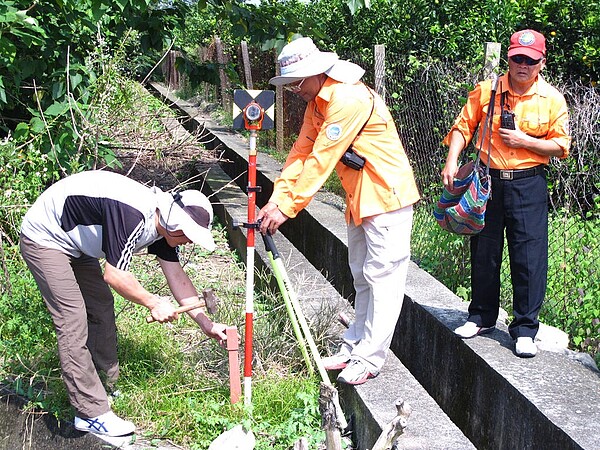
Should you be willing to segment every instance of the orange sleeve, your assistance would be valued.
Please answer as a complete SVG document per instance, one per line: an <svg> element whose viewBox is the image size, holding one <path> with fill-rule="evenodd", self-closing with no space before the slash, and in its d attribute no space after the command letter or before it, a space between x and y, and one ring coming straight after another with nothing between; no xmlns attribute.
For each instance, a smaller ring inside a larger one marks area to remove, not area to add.
<svg viewBox="0 0 600 450"><path fill-rule="evenodd" d="M328 102L320 97L307 105L307 111L301 133L288 156L280 178L276 182L272 199L286 216L295 217L302 209L306 207L316 193L320 189L336 166L347 148L351 145L359 131L370 115L372 108L372 96L364 85L346 85L341 83L324 88L332 90ZM315 107L322 112L322 117L317 116L314 112Z"/></svg>
<svg viewBox="0 0 600 450"><path fill-rule="evenodd" d="M482 119L482 113L484 105L482 103L482 94L483 89L482 85L485 81L476 85L476 86L473 90L469 92L467 101L460 112L450 130L443 141L444 145L449 146L450 142L450 136L455 129L461 133L467 146L471 141ZM488 81L490 88L491 90L491 82ZM487 101L489 104L489 95Z"/></svg>

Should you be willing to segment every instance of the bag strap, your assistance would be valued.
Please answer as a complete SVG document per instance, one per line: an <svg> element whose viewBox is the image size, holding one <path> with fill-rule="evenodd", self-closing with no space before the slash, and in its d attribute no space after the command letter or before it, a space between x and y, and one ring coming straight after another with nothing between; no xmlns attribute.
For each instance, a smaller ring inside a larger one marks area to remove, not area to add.
<svg viewBox="0 0 600 450"><path fill-rule="evenodd" d="M491 157L491 143L493 119L494 114L496 93L497 91L498 79L497 75L493 72L491 82L491 92L489 104L487 113L482 132L482 135L475 162L475 167L479 166L482 147L484 138L487 131L489 135L488 140L488 158L486 166L486 176L488 176L490 167L489 168Z"/></svg>

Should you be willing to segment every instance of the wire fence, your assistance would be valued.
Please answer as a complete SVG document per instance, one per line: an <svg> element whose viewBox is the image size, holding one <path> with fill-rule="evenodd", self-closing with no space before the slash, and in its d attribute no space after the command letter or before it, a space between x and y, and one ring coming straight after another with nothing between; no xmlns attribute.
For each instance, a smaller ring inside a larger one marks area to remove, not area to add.
<svg viewBox="0 0 600 450"><path fill-rule="evenodd" d="M565 160L552 159L548 174L550 214L549 227L549 268L547 297L540 316L542 321L560 328L569 333L575 346L592 353L600 353L600 207L600 95L599 89L570 81L555 80L547 75L551 83L564 93L569 106L572 141L571 155ZM471 89L482 76L471 69L453 63L418 61L385 49L384 84L380 90L394 117L402 141L413 167L422 198L415 210L412 245L413 259L423 268L435 276L461 297L468 299L470 294L469 275L470 268L468 238L449 234L438 227L432 215L432 208L442 189L440 175L447 152L442 142ZM267 80L275 74L274 53L250 51L254 89L272 89ZM298 134L302 121L304 102L286 92L283 99L284 109L283 132L289 142ZM364 81L371 86L375 85L375 65L372 49L363 49L353 54L341 55L366 69ZM501 304L510 313L512 309L512 290L506 251L502 274ZM275 137L266 135L262 145L275 146ZM462 154L467 158L475 151L472 147ZM243 69L238 67L240 80L244 80Z"/></svg>

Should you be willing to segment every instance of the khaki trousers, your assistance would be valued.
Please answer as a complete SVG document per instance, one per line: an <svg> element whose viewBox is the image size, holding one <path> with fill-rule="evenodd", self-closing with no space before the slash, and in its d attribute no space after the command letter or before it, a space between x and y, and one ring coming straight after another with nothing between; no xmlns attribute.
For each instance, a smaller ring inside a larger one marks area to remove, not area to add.
<svg viewBox="0 0 600 450"><path fill-rule="evenodd" d="M364 362L372 372L378 372L383 366L389 349L404 300L405 286L410 259L410 241L412 228L413 208L411 205L398 210L362 219L361 225L355 226L351 219L348 228L348 256L355 289L355 319L343 336L345 349L351 353L351 358Z"/></svg>
<svg viewBox="0 0 600 450"><path fill-rule="evenodd" d="M101 381L98 371L105 371L108 383L115 382L119 374L114 302L111 290L104 281L101 268L97 259L86 256L75 258L60 251L38 245L21 234L20 243L21 253L36 281L52 318L56 331L62 374L71 404L75 408L77 416L84 418L93 418L110 410L107 394Z"/></svg>

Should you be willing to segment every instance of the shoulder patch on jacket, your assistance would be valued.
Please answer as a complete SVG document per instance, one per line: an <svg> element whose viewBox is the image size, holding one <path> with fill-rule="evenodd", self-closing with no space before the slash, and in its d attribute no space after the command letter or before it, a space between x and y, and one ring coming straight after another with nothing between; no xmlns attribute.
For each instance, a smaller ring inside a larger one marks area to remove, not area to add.
<svg viewBox="0 0 600 450"><path fill-rule="evenodd" d="M342 127L338 124L332 124L327 126L326 130L326 134L327 138L333 141L337 140L341 137L342 131Z"/></svg>

